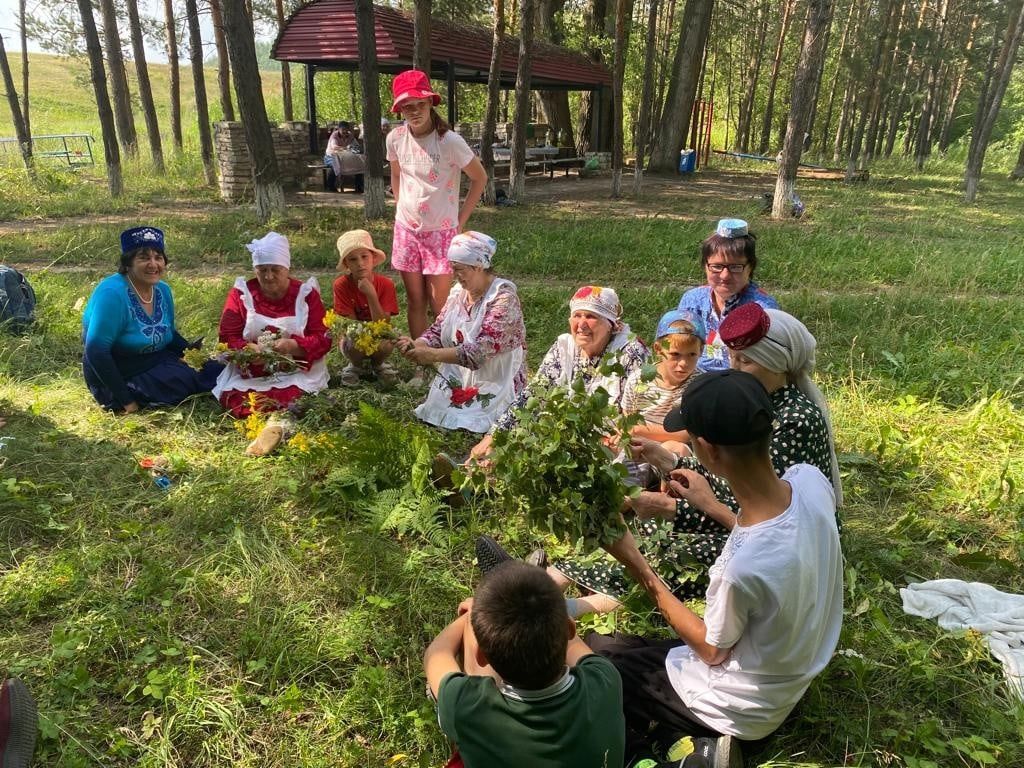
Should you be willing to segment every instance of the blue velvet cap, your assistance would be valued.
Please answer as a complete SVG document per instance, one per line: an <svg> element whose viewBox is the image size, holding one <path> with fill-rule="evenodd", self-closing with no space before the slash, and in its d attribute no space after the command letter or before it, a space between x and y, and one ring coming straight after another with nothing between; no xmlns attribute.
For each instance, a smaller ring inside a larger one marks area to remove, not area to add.
<svg viewBox="0 0 1024 768"><path fill-rule="evenodd" d="M694 334L703 344L706 340L706 329L703 320L697 315L691 311L674 309L665 313L658 322L655 339L659 340L667 336L681 332L671 327L673 323L684 321L690 323L694 330Z"/></svg>
<svg viewBox="0 0 1024 768"><path fill-rule="evenodd" d="M144 247L153 248L161 253L165 253L164 242L164 234L161 229L147 226L128 229L122 232L120 237L122 254Z"/></svg>
<svg viewBox="0 0 1024 768"><path fill-rule="evenodd" d="M747 222L741 219L721 219L718 223L715 233L722 237L731 238L745 237L748 233L748 226Z"/></svg>

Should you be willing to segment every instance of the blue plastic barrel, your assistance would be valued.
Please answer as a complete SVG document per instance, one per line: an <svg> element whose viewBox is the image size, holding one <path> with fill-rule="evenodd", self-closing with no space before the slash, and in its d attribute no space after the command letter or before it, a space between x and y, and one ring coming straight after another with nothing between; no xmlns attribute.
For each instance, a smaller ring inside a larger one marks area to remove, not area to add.
<svg viewBox="0 0 1024 768"><path fill-rule="evenodd" d="M680 173L692 173L695 169L695 161L696 159L695 150L691 149L683 149L680 153L680 157L678 169Z"/></svg>

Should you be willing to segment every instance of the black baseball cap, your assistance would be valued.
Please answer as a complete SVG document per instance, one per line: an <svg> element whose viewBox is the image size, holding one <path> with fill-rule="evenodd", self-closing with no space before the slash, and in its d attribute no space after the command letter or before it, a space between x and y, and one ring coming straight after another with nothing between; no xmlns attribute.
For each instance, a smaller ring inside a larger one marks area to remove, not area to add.
<svg viewBox="0 0 1024 768"><path fill-rule="evenodd" d="M700 374L684 389L679 406L668 413L664 420L664 428L670 432L685 430L693 437L701 437L711 444L729 446L751 444L773 432L774 411L769 395L757 378L745 372L730 369Z"/></svg>

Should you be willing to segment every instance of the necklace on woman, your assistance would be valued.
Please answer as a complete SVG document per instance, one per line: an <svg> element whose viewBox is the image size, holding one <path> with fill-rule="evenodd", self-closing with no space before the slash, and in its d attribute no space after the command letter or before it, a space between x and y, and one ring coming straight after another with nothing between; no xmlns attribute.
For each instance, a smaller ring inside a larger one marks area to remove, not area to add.
<svg viewBox="0 0 1024 768"><path fill-rule="evenodd" d="M130 276L129 275L128 280L132 287L139 301L146 305L150 305L154 302L155 287L151 288L150 296L148 300L144 298L139 290Z"/></svg>

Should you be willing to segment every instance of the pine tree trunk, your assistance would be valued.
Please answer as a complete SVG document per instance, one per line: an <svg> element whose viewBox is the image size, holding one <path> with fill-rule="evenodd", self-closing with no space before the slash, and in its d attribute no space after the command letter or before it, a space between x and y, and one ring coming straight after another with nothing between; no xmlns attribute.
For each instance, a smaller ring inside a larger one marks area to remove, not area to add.
<svg viewBox="0 0 1024 768"><path fill-rule="evenodd" d="M884 157L891 157L895 147L895 142L899 127L906 116L908 123L908 135L910 131L910 124L909 108L907 102L909 84L913 75L918 40L921 35L925 17L928 7L928 0L923 0L919 12L917 23L901 81L899 93L894 103L885 142Z"/></svg>
<svg viewBox="0 0 1024 768"><path fill-rule="evenodd" d="M791 103L779 166L771 214L773 219L782 218L792 200L797 172L804 142L804 133L808 123L812 103L824 64L828 32L832 19L832 0L809 0L807 21L799 60L796 67L791 93Z"/></svg>
<svg viewBox="0 0 1024 768"><path fill-rule="evenodd" d="M1024 33L1024 2L1019 7L1010 11L1003 43L991 77L991 85L986 94L986 98L979 102L965 172L965 202L973 203L976 197L988 144L1008 85Z"/></svg>
<svg viewBox="0 0 1024 768"><path fill-rule="evenodd" d="M211 13L211 20L218 59L217 76L219 97L223 121L232 121L236 120L233 104L231 90L231 68L224 27L223 13L221 5L222 0L208 0Z"/></svg>
<svg viewBox="0 0 1024 768"><path fill-rule="evenodd" d="M504 39L504 0L495 0L492 51L489 69L486 108L482 129L481 144L481 162L487 174L487 181L483 195L485 204L492 205L496 204L496 194L494 172L494 160L493 149L500 97L500 83L501 49Z"/></svg>
<svg viewBox="0 0 1024 768"><path fill-rule="evenodd" d="M657 139L652 148L650 168L656 171L670 171L677 167L679 155L685 141L691 118L710 25L713 6L712 0L687 0L680 26L679 40L673 64L673 70L659 127Z"/></svg>
<svg viewBox="0 0 1024 768"><path fill-rule="evenodd" d="M769 85L759 147L759 154L764 155L768 152L770 146L772 122L774 115L774 101L778 78L780 73L785 41L796 0L784 0L783 13L781 20L778 40L769 81Z"/></svg>
<svg viewBox="0 0 1024 768"><path fill-rule="evenodd" d="M1024 141L1022 144L1018 156L1016 166L1009 176L1013 180L1024 180Z"/></svg>
<svg viewBox="0 0 1024 768"><path fill-rule="evenodd" d="M632 0L617 0L616 11L614 52L612 77L613 81L612 90L613 112L612 174L612 184L611 197L616 200L622 196L622 176L624 160L624 141L623 128L624 112L623 108L625 65L625 59L628 47L629 29L628 21L631 17L632 9Z"/></svg>
<svg viewBox="0 0 1024 768"><path fill-rule="evenodd" d="M942 64L942 59L945 54L944 41L948 8L948 0L943 0L941 9L937 22L938 27L936 40L931 50L932 60L928 69L925 99L918 126L918 130L915 145L915 166L918 171L923 170L924 163L931 151L931 138L932 124L936 111L936 100L939 77L939 71Z"/></svg>
<svg viewBox="0 0 1024 768"><path fill-rule="evenodd" d="M976 33L980 18L978 14L973 14L964 51L958 74L953 84L939 138L938 144L940 152L946 152L950 143L952 126L960 101L966 76L970 68L970 54L973 49Z"/></svg>
<svg viewBox="0 0 1024 768"><path fill-rule="evenodd" d="M265 223L273 217L284 213L285 203L272 135L263 97L251 17L247 13L242 0L223 0L223 12L224 30L232 69L234 73L235 94L237 99L240 119L243 125L248 151L252 162L256 213L259 223Z"/></svg>
<svg viewBox="0 0 1024 768"><path fill-rule="evenodd" d="M294 118L292 89L292 85L289 62L285 61L281 61L281 78L283 115L285 122L291 122ZM276 17L278 24L278 34L283 31L285 24L285 18L283 0L275 0Z"/></svg>
<svg viewBox="0 0 1024 768"><path fill-rule="evenodd" d="M864 162L869 163L875 156L883 110L888 98L889 82L893 64L898 53L900 35L907 4L907 0L903 0L899 5L899 13L896 15L896 3L891 4L891 20L895 23L886 26L885 33L885 38L882 45L884 53L889 45L889 30L893 29L891 48L893 53L884 57L883 69L878 78L878 91L872 105L871 115L869 119L864 157Z"/></svg>
<svg viewBox="0 0 1024 768"><path fill-rule="evenodd" d="M31 145L31 141L25 125L23 116L6 52L2 34L0 34L0 71L5 89L15 131L21 153L26 170L31 172L33 167Z"/></svg>
<svg viewBox="0 0 1024 768"><path fill-rule="evenodd" d="M654 64L656 53L656 40L659 0L650 0L646 33L643 75L639 113L635 135L635 152L634 195L638 197L642 194L643 179L651 114L653 110Z"/></svg>
<svg viewBox="0 0 1024 768"><path fill-rule="evenodd" d="M429 78L431 72L431 46L430 42L431 24L432 0L414 0L414 38L413 67L426 72Z"/></svg>
<svg viewBox="0 0 1024 768"><path fill-rule="evenodd" d="M578 150L581 154L597 148L592 144L595 131L595 122L600 117L596 114L594 92L590 91L583 91L580 95L580 99L578 123L578 135L576 143ZM606 0L593 0L592 5L584 14L584 33L586 38L598 41L606 36L605 29L605 18L607 14L607 5ZM594 62L603 63L603 52L599 42L585 52Z"/></svg>
<svg viewBox="0 0 1024 768"><path fill-rule="evenodd" d="M185 0L189 35L190 58L196 105L201 154L206 184L212 186L216 181L213 163L213 147L203 65L203 48L196 0Z"/></svg>
<svg viewBox="0 0 1024 768"><path fill-rule="evenodd" d="M177 33L172 0L164 0L165 21L167 37L167 52L169 67L170 112L173 143L176 151L180 153L183 147L183 142L181 118L179 53L177 41Z"/></svg>
<svg viewBox="0 0 1024 768"><path fill-rule="evenodd" d="M137 0L125 0L129 21L132 45L139 87L139 93L145 120L153 165L157 174L163 174L165 170L159 124L149 76L144 43L138 10Z"/></svg>
<svg viewBox="0 0 1024 768"><path fill-rule="evenodd" d="M361 62L359 73L364 98L363 105L363 124L367 127L364 145L366 164L364 191L364 215L368 220L385 219L388 213L385 194L384 166L385 162L384 133L369 127L380 125L381 113L378 64L372 0L355 0L358 46Z"/></svg>
<svg viewBox="0 0 1024 768"><path fill-rule="evenodd" d="M29 61L27 43L27 0L19 0L19 27L21 46L22 78L21 110L26 136L32 136L30 113L29 80ZM27 150L31 158L32 151L31 142L29 142Z"/></svg>
<svg viewBox="0 0 1024 768"><path fill-rule="evenodd" d="M829 91L829 97L823 126L821 131L820 152L823 157L826 152L827 142L832 126L832 120L841 72L844 65L844 58L852 29L854 25L854 15L861 5L851 0L849 12L840 45L836 57L836 66Z"/></svg>
<svg viewBox="0 0 1024 768"><path fill-rule="evenodd" d="M853 76L851 72L844 91L843 102L840 112L840 116L833 147L833 161L837 163L844 154L843 149L846 145L846 141L853 107L854 89L855 88Z"/></svg>
<svg viewBox="0 0 1024 768"><path fill-rule="evenodd" d="M90 74L96 99L104 149L104 155L110 193L113 198L120 197L123 192L123 185L120 156L114 120L108 93L101 46L93 15L93 10L90 0L77 0L90 66Z"/></svg>
<svg viewBox="0 0 1024 768"><path fill-rule="evenodd" d="M879 97L879 85L877 78L865 84L861 104L858 110L859 114L853 134L851 148L848 159L845 181L850 182L855 179L858 168L866 167L861 157L864 141L864 136L870 116ZM867 73L878 73L881 62L885 40L885 22L883 28L876 39ZM885 0L884 11L879 14L881 18L887 19L891 16L892 0Z"/></svg>
<svg viewBox="0 0 1024 768"><path fill-rule="evenodd" d="M531 62L535 9L534 0L520 0L520 39L515 96L515 105L511 151L510 184L509 198L516 201L522 201L525 196L526 127L529 119Z"/></svg>
<svg viewBox="0 0 1024 768"><path fill-rule="evenodd" d="M573 136L573 126L567 90L538 91L537 95L545 121L556 135L556 144L560 144L558 136L565 136L574 155L575 153L575 142ZM556 15L563 10L566 0L540 0L537 12L537 35L539 39L558 45L564 45L564 36L556 23Z"/></svg>
<svg viewBox="0 0 1024 768"><path fill-rule="evenodd" d="M126 72L117 23L117 18L113 0L100 0L100 7L103 19L103 31L114 112L120 142L126 156L135 157L138 151L138 142L131 104Z"/></svg>
<svg viewBox="0 0 1024 768"><path fill-rule="evenodd" d="M769 16L769 0L763 0L758 9L757 30L741 87L743 94L739 107L737 122L737 130L734 148L736 152L744 153L748 152L753 113L754 103L763 55Z"/></svg>

